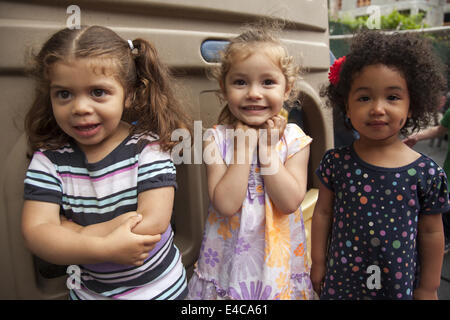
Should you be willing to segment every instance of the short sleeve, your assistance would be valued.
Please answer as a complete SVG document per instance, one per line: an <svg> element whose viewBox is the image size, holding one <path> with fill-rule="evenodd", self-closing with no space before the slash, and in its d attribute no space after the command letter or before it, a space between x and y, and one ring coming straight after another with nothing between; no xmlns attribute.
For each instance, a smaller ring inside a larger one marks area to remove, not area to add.
<svg viewBox="0 0 450 320"><path fill-rule="evenodd" d="M203 137L204 141L208 140L213 139L216 146L224 162L228 165L233 162L233 152L228 151L233 145L235 131L232 127L224 125L216 125L211 128L207 129ZM210 157L209 153L212 150L204 149L204 156ZM208 164L209 162L204 161Z"/></svg>
<svg viewBox="0 0 450 320"><path fill-rule="evenodd" d="M145 146L139 156L138 166L137 191L139 193L147 190L164 187L172 186L177 189L176 176L176 168L170 156L170 153L161 151L159 144L155 142L151 142Z"/></svg>
<svg viewBox="0 0 450 320"><path fill-rule="evenodd" d="M450 203L448 191L448 183L447 178L444 172L441 168L437 166L438 167L431 167L428 169L429 177L424 181L427 185L426 190L423 194L419 195L421 199L421 213L442 213L446 212L450 210Z"/></svg>
<svg viewBox="0 0 450 320"><path fill-rule="evenodd" d="M62 183L59 177L55 166L47 156L43 152L39 151L34 153L33 157L28 168L24 182L24 200L32 200L62 204Z"/></svg>
<svg viewBox="0 0 450 320"><path fill-rule="evenodd" d="M333 185L334 171L334 165L335 151L333 150L328 150L323 157L316 172L316 174L323 184L328 188L333 191L334 191Z"/></svg>
<svg viewBox="0 0 450 320"><path fill-rule="evenodd" d="M287 123L284 133L284 136L287 147L287 159L288 159L307 146L312 142L312 138L305 134L301 128L297 124L291 123Z"/></svg>
<svg viewBox="0 0 450 320"><path fill-rule="evenodd" d="M443 127L448 128L450 128L450 107L445 113L443 118L441 119L440 123Z"/></svg>

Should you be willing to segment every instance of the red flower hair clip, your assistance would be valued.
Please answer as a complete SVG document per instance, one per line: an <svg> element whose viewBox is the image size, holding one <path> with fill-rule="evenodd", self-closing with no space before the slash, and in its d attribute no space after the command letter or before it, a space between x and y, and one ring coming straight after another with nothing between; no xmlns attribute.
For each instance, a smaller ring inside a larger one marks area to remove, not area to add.
<svg viewBox="0 0 450 320"><path fill-rule="evenodd" d="M335 86L337 86L337 85L339 81L339 76L342 65L345 62L346 56L344 56L336 60L330 68L330 70L328 74L328 78L331 84Z"/></svg>

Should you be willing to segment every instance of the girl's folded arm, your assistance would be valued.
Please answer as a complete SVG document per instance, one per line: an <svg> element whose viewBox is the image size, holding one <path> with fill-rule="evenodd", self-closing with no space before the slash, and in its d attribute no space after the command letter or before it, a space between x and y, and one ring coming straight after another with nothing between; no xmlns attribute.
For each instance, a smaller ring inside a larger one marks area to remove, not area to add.
<svg viewBox="0 0 450 320"><path fill-rule="evenodd" d="M142 215L143 219L132 231L137 234L146 235L156 235L163 234L167 229L170 223L173 209L175 191L173 186L169 186L149 190L139 193L138 198L138 204L137 213Z"/></svg>
<svg viewBox="0 0 450 320"><path fill-rule="evenodd" d="M147 257L148 253L160 239L160 235L139 235L130 231L141 221L141 215L136 215L128 219L107 235L103 237L86 235L61 226L59 214L59 204L29 200L24 203L22 218L22 230L26 245L35 254L48 262L65 265L72 264L88 264L106 262L140 266Z"/></svg>
<svg viewBox="0 0 450 320"><path fill-rule="evenodd" d="M62 226L76 232L86 235L102 237L106 236L130 218L137 215L137 212L133 211L128 212L118 216L113 219L107 221L86 226L82 226L72 221L67 219L63 216L61 216L61 226Z"/></svg>
<svg viewBox="0 0 450 320"><path fill-rule="evenodd" d="M69 264L92 263L102 262L104 259L104 240L100 237L94 237L83 235L63 227L61 225L59 214L60 206L54 203L26 200L23 207L22 218L22 231L26 245L30 250L38 256L49 262L57 264Z"/></svg>

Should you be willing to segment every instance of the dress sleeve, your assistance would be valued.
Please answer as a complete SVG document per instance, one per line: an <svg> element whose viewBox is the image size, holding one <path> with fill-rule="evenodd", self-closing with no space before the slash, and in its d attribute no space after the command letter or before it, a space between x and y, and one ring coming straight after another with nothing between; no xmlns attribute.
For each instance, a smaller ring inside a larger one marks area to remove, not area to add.
<svg viewBox="0 0 450 320"><path fill-rule="evenodd" d="M288 159L307 146L312 142L312 138L305 134L301 128L297 125L293 123L288 123L285 128L284 137L287 147L287 159Z"/></svg>
<svg viewBox="0 0 450 320"><path fill-rule="evenodd" d="M232 145L234 137L234 129L230 127L223 125L214 125L213 127L206 130L204 136L204 140L213 138L216 145L224 162L228 165L232 162L233 156L233 152L227 151ZM209 150L204 149L204 153L208 154Z"/></svg>
<svg viewBox="0 0 450 320"><path fill-rule="evenodd" d="M427 214L438 213L442 213L450 211L450 203L448 191L448 182L445 174L442 168L435 166L428 169L429 176L426 180L427 186L424 193L420 195L421 201L421 213Z"/></svg>
<svg viewBox="0 0 450 320"><path fill-rule="evenodd" d="M333 150L328 150L323 157L316 171L316 174L322 183L328 188L333 191L334 191L333 185L334 173L333 175L334 169L334 163L333 158L334 160L335 151Z"/></svg>
<svg viewBox="0 0 450 320"><path fill-rule="evenodd" d="M139 156L139 164L137 182L137 192L139 193L147 190L170 186L177 188L176 177L176 169L169 152L163 152L160 148L158 143L154 142L151 142L144 147Z"/></svg>
<svg viewBox="0 0 450 320"><path fill-rule="evenodd" d="M62 183L60 179L55 166L47 156L42 151L38 151L33 154L33 157L27 170L24 182L24 200L32 200L62 204Z"/></svg>

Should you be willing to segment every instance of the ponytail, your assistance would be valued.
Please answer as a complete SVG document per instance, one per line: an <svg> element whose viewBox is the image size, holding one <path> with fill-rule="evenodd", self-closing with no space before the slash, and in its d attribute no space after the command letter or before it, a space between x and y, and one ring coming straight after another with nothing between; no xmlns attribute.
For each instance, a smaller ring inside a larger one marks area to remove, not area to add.
<svg viewBox="0 0 450 320"><path fill-rule="evenodd" d="M131 106L125 109L125 117L137 122L133 129L134 133L154 133L158 135L161 149L167 151L172 149L179 141L171 141L171 135L174 130L182 128L188 130L192 135L192 127L190 119L186 112L182 108L175 96L172 88L174 81L167 66L162 63L159 58L156 49L152 44L145 40L139 38L132 41L133 48L132 53L135 62L136 74L136 82L130 93L131 99Z"/></svg>

